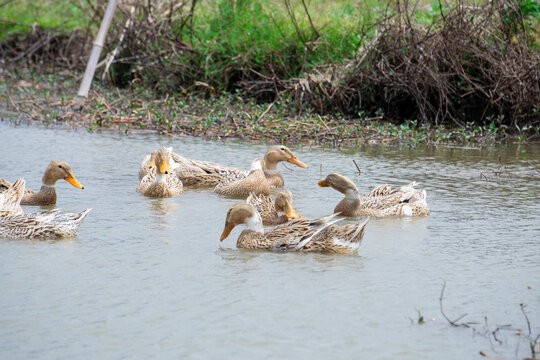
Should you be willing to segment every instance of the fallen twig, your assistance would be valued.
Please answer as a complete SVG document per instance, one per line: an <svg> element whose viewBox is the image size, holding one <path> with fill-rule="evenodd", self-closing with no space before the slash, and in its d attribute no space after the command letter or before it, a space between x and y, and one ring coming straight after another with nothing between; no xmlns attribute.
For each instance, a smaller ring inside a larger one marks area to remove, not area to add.
<svg viewBox="0 0 540 360"><path fill-rule="evenodd" d="M271 108L277 101L277 99L273 101L259 117L258 116L257 122L259 123L261 120L268 112Z"/></svg>

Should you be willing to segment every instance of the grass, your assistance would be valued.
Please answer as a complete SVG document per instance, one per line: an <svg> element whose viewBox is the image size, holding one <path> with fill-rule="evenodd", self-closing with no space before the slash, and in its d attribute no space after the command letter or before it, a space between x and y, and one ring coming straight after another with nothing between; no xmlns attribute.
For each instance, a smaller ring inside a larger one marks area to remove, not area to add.
<svg viewBox="0 0 540 360"><path fill-rule="evenodd" d="M25 33L35 25L45 28L52 28L62 30L70 31L83 28L90 24L90 20L89 13L78 6L79 3L72 0L19 0L7 1L5 0L0 3L0 40L21 33Z"/></svg>
<svg viewBox="0 0 540 360"><path fill-rule="evenodd" d="M366 31L366 24L374 22L380 9L378 0L369 0L361 3L352 1L329 2L321 0L314 0L305 2L308 11L305 10L301 1L290 1L289 9L284 1L244 0L233 1L209 0L199 3L195 10L192 27L179 28L182 21L178 21L175 30L199 55L197 62L202 64L204 80L214 83L229 83L242 76L242 69L248 69L270 75L274 73L281 78L288 78L298 76L317 65L337 63L354 56L360 44L361 39L359 35ZM185 57L177 60L186 62Z"/></svg>
<svg viewBox="0 0 540 360"><path fill-rule="evenodd" d="M330 81L311 82L305 95L321 96L310 104L304 96L291 95L293 89L299 88L308 73L316 77L322 73L321 80L330 79L333 64L341 64L334 68L346 75L351 72L351 68L363 69L369 66L375 69L379 65L352 64L348 60L353 59L374 35L377 23L387 12L398 7L414 13L412 28L427 27L440 16L440 6L454 6L445 2L422 0L407 8L404 1L390 0L345 0L337 1L315 0L201 0L197 2L192 17L187 16L192 2L186 0L181 8L181 0L151 1L155 6L152 21L148 21L146 7L139 6L135 22L127 36L119 58L128 59L125 64L115 63L112 71L119 84L127 86L135 81L149 89L160 91L159 96L180 96L195 89L208 93L228 91L235 96L251 97L259 102L272 101L277 97L287 105L289 114L308 110L307 106L317 107L320 112L334 112L333 116L340 117L335 109L323 104L333 100L327 92L336 89L362 95L362 109L351 106L361 101L343 101L348 108L339 108L339 112L354 116L357 110L370 111L373 118L378 117L377 109L394 116L396 112L386 111L385 104L397 107L392 101L375 97L375 93L392 92L388 85L382 90L374 86L360 87L367 82L358 74L360 85L346 81L345 75L337 85ZM0 4L0 39L26 32L32 24L67 31L91 26L95 31L101 19L87 2L76 0L3 0ZM510 9L521 9L526 18L533 39L537 34L540 8L535 0L511 0L508 15L503 21L522 26ZM110 52L115 45L125 20L119 8L104 52ZM18 51L39 42L31 39L25 43L21 37L14 40L21 47L11 46ZM164 17L169 4L179 6L171 19ZM419 116L406 112L394 118L401 120ZM87 54L64 51L76 59L83 59ZM202 128L211 128L215 121L209 118L202 124ZM399 23L393 18L385 20L387 26ZM296 102L282 99L288 96L296 96ZM32 61L39 62L40 53L36 52ZM51 46L50 57L55 59L55 48ZM456 107L462 101L458 98L453 100ZM398 71L392 71L389 78L394 78ZM108 1L95 0L102 6ZM398 61L397 68L406 61ZM408 99L404 105L410 108Z"/></svg>

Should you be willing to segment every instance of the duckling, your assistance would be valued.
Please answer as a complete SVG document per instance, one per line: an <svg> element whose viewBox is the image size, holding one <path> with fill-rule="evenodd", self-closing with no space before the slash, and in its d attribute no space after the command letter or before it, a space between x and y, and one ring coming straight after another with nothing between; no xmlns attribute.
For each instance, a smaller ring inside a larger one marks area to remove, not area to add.
<svg viewBox="0 0 540 360"><path fill-rule="evenodd" d="M23 205L38 205L42 206L55 205L57 200L57 195L55 186L57 181L62 179L68 182L75 187L82 189L85 187L75 178L71 165L63 161L52 161L46 169L43 176L41 189L37 192L27 188L20 204ZM10 182L0 179L0 192L4 191L12 185Z"/></svg>
<svg viewBox="0 0 540 360"><path fill-rule="evenodd" d="M333 173L318 182L318 185L322 187L331 187L344 194L345 198L338 203L334 210L335 213L339 213L343 216L366 216L381 217L398 215L413 216L425 216L429 215L429 211L426 200L427 195L425 190L420 191L415 189L416 181L393 190L387 184L378 186L371 191L368 195L363 198L360 197L359 192L355 184L348 178L339 174Z"/></svg>

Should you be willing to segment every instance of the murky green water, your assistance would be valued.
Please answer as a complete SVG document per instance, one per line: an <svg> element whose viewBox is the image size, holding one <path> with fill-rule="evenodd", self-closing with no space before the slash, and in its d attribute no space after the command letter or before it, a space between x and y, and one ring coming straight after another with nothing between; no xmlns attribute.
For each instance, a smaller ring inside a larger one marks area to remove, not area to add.
<svg viewBox="0 0 540 360"><path fill-rule="evenodd" d="M539 166L540 146L493 146L479 150L447 148L412 149L369 146L346 150L299 147L291 148L311 168L290 170L280 165L288 189L295 195L295 205L306 218L330 214L342 195L331 189L317 187L318 178L337 171L353 179L363 193L384 182L395 186L414 180L427 190L431 217L418 219L404 218L375 219L370 222L358 256L268 253L236 250L235 242L239 227L221 245L219 241L227 209L237 201L219 197L208 191L189 190L179 197L160 200L146 198L135 192L141 157L161 145L171 146L182 155L247 168L254 157L264 155L267 145L241 142L217 142L151 135L89 134L82 130L46 129L39 127L13 126L4 122L0 124L0 177L12 180L22 175L31 189L40 187L42 173L50 160L68 160L86 190L75 189L66 182L58 182L58 207L71 212L93 207L80 230L79 238L53 242L0 239L0 359L45 358L207 358L406 359L442 359L479 358L479 351L504 358L522 358L531 354L526 340L504 330L497 333L502 345L484 332L505 324L528 331L519 304L526 303L533 333L540 333L540 181L531 179L481 180L478 172L499 169L499 158L511 170L530 170L522 152ZM452 320L467 312L463 321L477 321L476 330L451 327L439 312L439 297L443 280L447 282L443 307ZM417 309L424 316L426 324L411 324L418 319ZM353 158L363 170L359 176ZM25 211L38 211L39 207L25 207Z"/></svg>

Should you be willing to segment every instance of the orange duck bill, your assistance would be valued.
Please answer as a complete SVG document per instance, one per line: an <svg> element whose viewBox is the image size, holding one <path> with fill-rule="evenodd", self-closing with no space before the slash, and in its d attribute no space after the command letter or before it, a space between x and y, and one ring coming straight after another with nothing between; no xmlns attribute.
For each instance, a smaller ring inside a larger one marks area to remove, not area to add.
<svg viewBox="0 0 540 360"><path fill-rule="evenodd" d="M220 241L222 241L226 238L227 238L230 233L235 226L233 223L227 222L226 221L225 227L220 238Z"/></svg>
<svg viewBox="0 0 540 360"><path fill-rule="evenodd" d="M71 175L64 179L68 182L75 187L82 189L84 189L84 186L72 175Z"/></svg>
<svg viewBox="0 0 540 360"><path fill-rule="evenodd" d="M288 201L285 201L285 207L284 205L286 216L290 219L294 219L299 218L299 213L294 209L293 208Z"/></svg>
<svg viewBox="0 0 540 360"><path fill-rule="evenodd" d="M307 165L302 162L294 155L289 159L287 161L289 162L303 168L308 168L308 165Z"/></svg>
<svg viewBox="0 0 540 360"><path fill-rule="evenodd" d="M330 187L330 185L326 179L322 179L318 181L318 186L323 187Z"/></svg>

